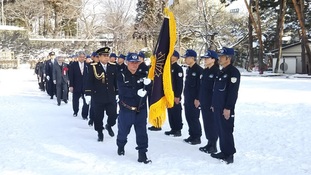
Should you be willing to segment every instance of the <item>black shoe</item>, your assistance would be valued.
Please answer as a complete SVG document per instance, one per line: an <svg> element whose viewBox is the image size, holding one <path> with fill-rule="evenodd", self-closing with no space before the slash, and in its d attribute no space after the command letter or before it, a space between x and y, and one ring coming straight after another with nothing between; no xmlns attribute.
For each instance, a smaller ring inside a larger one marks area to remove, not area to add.
<svg viewBox="0 0 311 175"><path fill-rule="evenodd" d="M169 130L171 131L165 131L164 134L167 135L168 135L168 136L173 134L173 130Z"/></svg>
<svg viewBox="0 0 311 175"><path fill-rule="evenodd" d="M74 112L73 117L77 117L77 113L75 113Z"/></svg>
<svg viewBox="0 0 311 175"><path fill-rule="evenodd" d="M86 117L81 118L84 120L88 120L88 118Z"/></svg>
<svg viewBox="0 0 311 175"><path fill-rule="evenodd" d="M220 152L219 153L215 153L211 154L211 157L218 159L224 159L226 157L224 153Z"/></svg>
<svg viewBox="0 0 311 175"><path fill-rule="evenodd" d="M234 158L233 155L228 155L230 156L227 156L223 159L222 160L228 164L230 164L234 162Z"/></svg>
<svg viewBox="0 0 311 175"><path fill-rule="evenodd" d="M57 103L58 106L60 106L60 103Z"/></svg>
<svg viewBox="0 0 311 175"><path fill-rule="evenodd" d="M65 104L66 103L67 105L68 101L67 100L63 100Z"/></svg>
<svg viewBox="0 0 311 175"><path fill-rule="evenodd" d="M188 143L192 140L194 139L190 136L186 139L183 140Z"/></svg>
<svg viewBox="0 0 311 175"><path fill-rule="evenodd" d="M161 131L163 129L161 127L157 128L159 127L152 126L147 128L149 129L147 130L154 131Z"/></svg>
<svg viewBox="0 0 311 175"><path fill-rule="evenodd" d="M102 131L98 132L98 137L97 141L99 142L103 142L104 137Z"/></svg>
<svg viewBox="0 0 311 175"><path fill-rule="evenodd" d="M93 126L93 120L91 118L88 122L89 127L90 126Z"/></svg>
<svg viewBox="0 0 311 175"><path fill-rule="evenodd" d="M53 99L53 96L51 96L50 99Z"/></svg>
<svg viewBox="0 0 311 175"><path fill-rule="evenodd" d="M146 153L144 152L139 152L138 157L138 162L142 163L142 161L145 165L146 164L152 163L152 161L147 159Z"/></svg>
<svg viewBox="0 0 311 175"><path fill-rule="evenodd" d="M105 127L107 129L108 133L111 137L115 137L113 136L115 135L110 125L106 124Z"/></svg>
<svg viewBox="0 0 311 175"><path fill-rule="evenodd" d="M192 139L189 143L192 145L202 144L201 143L201 139L199 138L194 138L196 139Z"/></svg>
<svg viewBox="0 0 311 175"><path fill-rule="evenodd" d="M176 131L172 130L170 131L166 131L165 134L166 135L170 136L179 137L181 136L181 131Z"/></svg>
<svg viewBox="0 0 311 175"><path fill-rule="evenodd" d="M216 145L207 144L206 146L202 147L199 148L200 151L211 154L212 153L216 153L217 151Z"/></svg>
<svg viewBox="0 0 311 175"><path fill-rule="evenodd" d="M117 153L119 154L117 155L121 155L120 156L125 154L124 147L118 147Z"/></svg>

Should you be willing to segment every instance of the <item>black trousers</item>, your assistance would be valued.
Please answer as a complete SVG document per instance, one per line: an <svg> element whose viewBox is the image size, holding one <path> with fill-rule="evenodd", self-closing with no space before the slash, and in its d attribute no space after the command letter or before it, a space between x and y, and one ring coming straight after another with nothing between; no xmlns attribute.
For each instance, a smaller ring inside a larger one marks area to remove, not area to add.
<svg viewBox="0 0 311 175"><path fill-rule="evenodd" d="M202 136L202 132L201 125L199 118L200 114L200 110L199 109L195 107L193 103L185 103L185 114L186 120L188 124L189 130L189 135L193 138L200 138Z"/></svg>
<svg viewBox="0 0 311 175"><path fill-rule="evenodd" d="M77 114L79 110L79 101L81 97L83 99L82 114L81 112L82 118L87 118L89 110L89 106L86 102L84 96L84 94L80 92L73 92L73 97L72 101L73 109L74 113Z"/></svg>
<svg viewBox="0 0 311 175"><path fill-rule="evenodd" d="M171 108L169 108L167 109L168 113L169 125L170 123L171 130L175 131L179 131L181 130L183 125L182 121L182 117L181 113L182 109L181 103L177 104L173 104L175 105Z"/></svg>
<svg viewBox="0 0 311 175"><path fill-rule="evenodd" d="M104 127L103 126L104 113L105 111L108 117L107 122L108 125L113 126L116 124L117 114L117 107L115 102L103 103L97 102L92 103L94 104L94 109L94 129L97 131L102 131Z"/></svg>
<svg viewBox="0 0 311 175"><path fill-rule="evenodd" d="M207 107L206 107L201 104L201 109L203 121L203 124L206 137L208 140L209 141L214 142L216 143L218 139L218 124L215 118L214 113L210 108L209 106Z"/></svg>

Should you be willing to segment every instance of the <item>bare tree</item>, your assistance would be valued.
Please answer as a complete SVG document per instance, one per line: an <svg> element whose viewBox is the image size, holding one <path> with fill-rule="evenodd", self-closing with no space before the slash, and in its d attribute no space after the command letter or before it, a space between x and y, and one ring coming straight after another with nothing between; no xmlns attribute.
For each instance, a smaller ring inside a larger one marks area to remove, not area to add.
<svg viewBox="0 0 311 175"><path fill-rule="evenodd" d="M43 4L41 1L39 2L36 0L16 0L15 3L10 3L5 6L5 8L6 20L19 24L19 26L25 27L25 29L29 31L33 31L34 30L33 25L37 20L43 13L42 8L43 10Z"/></svg>

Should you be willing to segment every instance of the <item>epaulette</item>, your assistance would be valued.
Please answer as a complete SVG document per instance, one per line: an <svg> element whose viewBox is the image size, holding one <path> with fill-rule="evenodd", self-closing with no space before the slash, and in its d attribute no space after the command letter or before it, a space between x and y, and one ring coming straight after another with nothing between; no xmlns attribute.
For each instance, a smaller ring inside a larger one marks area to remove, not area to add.
<svg viewBox="0 0 311 175"><path fill-rule="evenodd" d="M94 66L98 64L99 63L91 63L90 65Z"/></svg>
<svg viewBox="0 0 311 175"><path fill-rule="evenodd" d="M109 61L108 63L112 65L116 65L117 64Z"/></svg>

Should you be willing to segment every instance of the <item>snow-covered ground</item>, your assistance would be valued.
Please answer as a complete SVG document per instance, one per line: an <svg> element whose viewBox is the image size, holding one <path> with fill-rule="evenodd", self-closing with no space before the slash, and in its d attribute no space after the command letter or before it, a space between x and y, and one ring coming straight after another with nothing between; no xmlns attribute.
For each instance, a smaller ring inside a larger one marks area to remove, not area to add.
<svg viewBox="0 0 311 175"><path fill-rule="evenodd" d="M178 175L187 174L248 174L260 174L264 175L271 174L311 174L311 167L309 162L311 154L311 141L310 137L311 125L311 79L278 77L262 77L242 76L238 101L236 107L235 129L234 133L237 151L234 163L229 165L214 159L207 154L200 152L198 148L206 144L205 135L202 136L202 144L193 146L183 142L183 138L189 137L187 133L188 128L184 119L183 137L175 138L164 135L164 131L169 129L168 122L163 126L163 130L159 132L149 132L149 148L148 157L152 160L152 164L147 165L138 163L134 130L129 134L129 141L125 149L125 156L119 157L116 152L116 137L111 138L105 131L105 141L100 143L96 141L97 137L96 133L80 115L76 118L72 117L72 111L71 102L57 106L56 99L50 100L46 93L39 91L35 76L26 64L17 70L0 70L0 174L28 174L32 175L43 174L88 174L139 174L152 174L161 175L174 174ZM117 132L117 127L113 126L114 131Z"/></svg>

